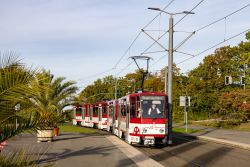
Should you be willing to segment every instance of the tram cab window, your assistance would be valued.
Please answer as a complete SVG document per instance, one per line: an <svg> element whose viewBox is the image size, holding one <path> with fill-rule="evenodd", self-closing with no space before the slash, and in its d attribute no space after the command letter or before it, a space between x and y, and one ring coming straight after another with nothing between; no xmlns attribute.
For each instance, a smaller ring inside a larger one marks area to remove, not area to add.
<svg viewBox="0 0 250 167"><path fill-rule="evenodd" d="M164 118L165 112L165 105L164 107L165 101L165 97L163 96L143 96L141 97L142 111L142 117L145 118Z"/></svg>

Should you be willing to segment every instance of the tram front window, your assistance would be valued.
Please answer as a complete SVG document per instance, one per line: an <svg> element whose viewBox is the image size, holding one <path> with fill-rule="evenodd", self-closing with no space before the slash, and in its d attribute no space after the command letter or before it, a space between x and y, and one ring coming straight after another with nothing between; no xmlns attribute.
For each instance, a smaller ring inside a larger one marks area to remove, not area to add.
<svg viewBox="0 0 250 167"><path fill-rule="evenodd" d="M142 117L145 118L163 118L165 117L164 108L165 97L163 96L143 96L141 97L142 113Z"/></svg>

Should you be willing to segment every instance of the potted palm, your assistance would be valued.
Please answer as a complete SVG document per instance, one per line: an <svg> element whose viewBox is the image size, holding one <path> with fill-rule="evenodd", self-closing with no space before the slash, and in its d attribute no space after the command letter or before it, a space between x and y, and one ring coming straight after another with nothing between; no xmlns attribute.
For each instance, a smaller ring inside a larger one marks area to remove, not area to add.
<svg viewBox="0 0 250 167"><path fill-rule="evenodd" d="M47 112L46 115L40 115L40 119L45 120L44 122L43 120L43 124L38 127L37 132L37 140L38 142L45 141L49 141L47 142L53 141L54 134L53 127L55 120L55 114L52 112Z"/></svg>
<svg viewBox="0 0 250 167"><path fill-rule="evenodd" d="M58 136L59 134L59 125L61 125L67 121L71 120L70 119L69 116L69 112L65 111L63 112L62 112L58 114L57 113L54 117L53 126L54 136Z"/></svg>
<svg viewBox="0 0 250 167"><path fill-rule="evenodd" d="M24 115L20 114L24 109L23 107L21 111L15 111L14 109L17 103L22 103L20 102L28 98L33 95L33 90L30 86L35 78L38 71L37 69L34 70L29 68L29 69L25 67L23 63L16 57L14 52L8 52L0 56L0 95L1 93L0 100L0 143L28 129L36 130L36 129L41 122L33 118L30 113ZM18 125L17 123L18 120Z"/></svg>
<svg viewBox="0 0 250 167"><path fill-rule="evenodd" d="M28 105L29 107L32 106L32 110L35 114L34 115L40 119L45 120L45 121L40 127L38 134L38 141L42 140L53 141L53 134L54 128L58 131L58 124L63 123L65 119L63 109L67 106L71 104L71 100L77 89L74 81L70 81L64 82L65 78L63 77L54 78L49 71L44 71L38 74L37 73L37 78L43 78L35 80L31 85L31 88L36 92L33 96L29 98ZM47 137L41 135L45 134L51 135ZM52 138L51 136L52 133Z"/></svg>

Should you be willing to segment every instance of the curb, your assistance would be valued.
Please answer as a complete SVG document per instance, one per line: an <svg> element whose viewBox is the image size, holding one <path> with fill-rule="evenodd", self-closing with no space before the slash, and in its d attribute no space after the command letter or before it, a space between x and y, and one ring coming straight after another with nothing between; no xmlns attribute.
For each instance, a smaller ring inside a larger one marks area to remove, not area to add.
<svg viewBox="0 0 250 167"><path fill-rule="evenodd" d="M115 136L107 136L106 138L110 141L122 152L129 158L133 161L134 161L137 166L140 167L164 167L163 165L156 161L150 158L149 157L138 150L130 145L119 138Z"/></svg>
<svg viewBox="0 0 250 167"><path fill-rule="evenodd" d="M210 141L217 143L223 144L235 147L241 148L247 150L249 150L250 152L250 145L248 144L241 143L232 141L224 140L225 139L220 139L212 137L204 136L195 136L199 139Z"/></svg>

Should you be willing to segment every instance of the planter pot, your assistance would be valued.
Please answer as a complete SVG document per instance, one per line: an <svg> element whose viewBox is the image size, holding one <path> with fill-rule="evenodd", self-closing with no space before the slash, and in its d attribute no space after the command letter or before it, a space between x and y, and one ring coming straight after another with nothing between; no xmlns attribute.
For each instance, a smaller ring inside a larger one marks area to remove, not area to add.
<svg viewBox="0 0 250 167"><path fill-rule="evenodd" d="M53 135L54 137L53 129L47 129L45 130L37 130L37 142L46 141L50 142L53 141Z"/></svg>
<svg viewBox="0 0 250 167"><path fill-rule="evenodd" d="M58 136L59 134L59 128L58 127L54 127L54 136Z"/></svg>

